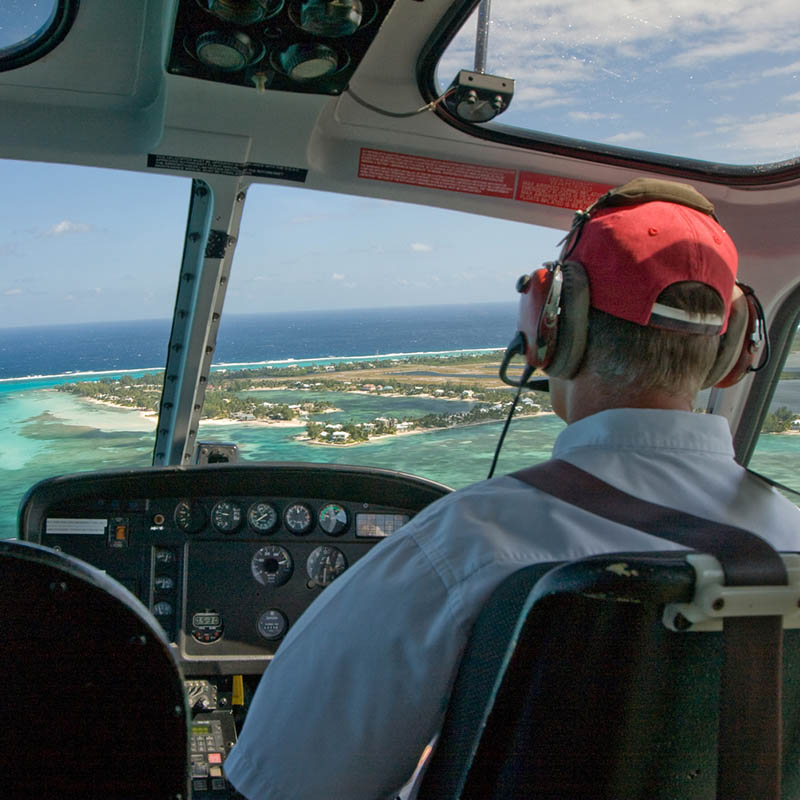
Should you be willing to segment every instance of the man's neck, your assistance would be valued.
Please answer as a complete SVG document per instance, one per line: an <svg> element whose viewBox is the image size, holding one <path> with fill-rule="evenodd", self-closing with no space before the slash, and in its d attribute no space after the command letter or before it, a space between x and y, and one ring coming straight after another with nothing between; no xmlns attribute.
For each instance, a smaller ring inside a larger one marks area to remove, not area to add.
<svg viewBox="0 0 800 800"><path fill-rule="evenodd" d="M639 390L635 388L624 391L617 391L600 381L595 376L582 374L570 381L565 382L565 420L570 423L599 412L617 408L636 408L693 411L694 397L685 394L677 395L658 390Z"/></svg>

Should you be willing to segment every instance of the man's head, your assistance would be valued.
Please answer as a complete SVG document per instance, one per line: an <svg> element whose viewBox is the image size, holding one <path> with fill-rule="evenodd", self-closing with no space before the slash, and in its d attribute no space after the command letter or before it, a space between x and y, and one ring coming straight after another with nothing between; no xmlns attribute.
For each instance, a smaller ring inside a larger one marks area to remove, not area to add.
<svg viewBox="0 0 800 800"><path fill-rule="evenodd" d="M574 390L591 391L595 402L610 407L633 406L691 408L691 402L715 363L722 333L727 326L735 285L738 256L732 241L713 216L713 206L690 186L670 182L637 180L609 193L587 211L578 215L557 263L549 272L532 276L529 301L522 297L520 329L527 334L529 364L536 365L544 350L535 348L547 326L541 313L549 279L561 271L564 280L553 357L545 356L544 370L550 373L554 407L563 416L575 418L562 399L576 396Z"/></svg>

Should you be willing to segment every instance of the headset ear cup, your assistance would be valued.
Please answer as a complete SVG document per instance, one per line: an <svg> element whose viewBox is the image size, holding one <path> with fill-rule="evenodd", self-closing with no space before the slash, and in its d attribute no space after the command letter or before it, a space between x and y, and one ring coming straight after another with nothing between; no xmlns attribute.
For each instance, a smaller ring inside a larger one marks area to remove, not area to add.
<svg viewBox="0 0 800 800"><path fill-rule="evenodd" d="M725 388L736 383L744 377L753 360L753 356L749 348L749 344L757 319L754 305L749 296L738 287L734 286L734 298L732 302L726 331L721 337L716 359L703 384L702 389L714 386Z"/></svg>
<svg viewBox="0 0 800 800"><path fill-rule="evenodd" d="M520 299L518 329L523 335L525 346L525 354L528 364L535 369L544 369L550 361L556 341L557 329L557 316L554 324L547 326L542 331L542 321L545 309L554 289L554 272L546 267L535 270L530 276L522 276L516 286L521 295Z"/></svg>
<svg viewBox="0 0 800 800"><path fill-rule="evenodd" d="M590 297L588 278L582 265L578 262L568 261L562 264L563 282L556 349L549 365L545 371L549 376L568 379L573 377L577 372L583 359L586 346Z"/></svg>

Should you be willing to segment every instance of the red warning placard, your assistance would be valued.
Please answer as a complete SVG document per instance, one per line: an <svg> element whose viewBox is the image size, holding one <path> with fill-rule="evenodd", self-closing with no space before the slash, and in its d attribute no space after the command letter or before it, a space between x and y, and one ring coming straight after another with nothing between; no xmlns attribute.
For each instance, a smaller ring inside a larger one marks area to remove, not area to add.
<svg viewBox="0 0 800 800"><path fill-rule="evenodd" d="M574 179L530 172L521 170L515 199L522 201L575 210L587 208L600 196L612 188L612 185L588 182Z"/></svg>
<svg viewBox="0 0 800 800"><path fill-rule="evenodd" d="M361 148L358 175L362 178L479 195L512 199L514 193L516 170L491 167L371 149Z"/></svg>

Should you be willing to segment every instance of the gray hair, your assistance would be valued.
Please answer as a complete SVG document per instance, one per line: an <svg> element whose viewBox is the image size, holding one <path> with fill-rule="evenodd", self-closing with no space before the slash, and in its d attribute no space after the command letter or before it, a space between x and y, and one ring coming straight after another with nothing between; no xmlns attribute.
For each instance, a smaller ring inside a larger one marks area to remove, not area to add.
<svg viewBox="0 0 800 800"><path fill-rule="evenodd" d="M600 377L615 394L656 390L677 396L688 394L694 396L702 385L716 358L720 340L718 335L687 334L659 328L641 326L590 308L586 354L581 369ZM656 302L695 313L724 314L724 304L718 293L707 285L696 282L681 282L668 287L659 296Z"/></svg>

